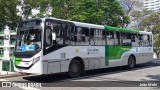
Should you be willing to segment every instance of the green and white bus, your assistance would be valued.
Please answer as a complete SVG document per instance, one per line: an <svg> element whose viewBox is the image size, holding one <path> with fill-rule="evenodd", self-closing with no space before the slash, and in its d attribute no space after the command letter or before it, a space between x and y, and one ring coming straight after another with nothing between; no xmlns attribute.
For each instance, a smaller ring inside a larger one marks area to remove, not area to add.
<svg viewBox="0 0 160 90"><path fill-rule="evenodd" d="M136 30L125 29L121 28L106 26L91 24L78 22L63 20L49 17L47 18L39 18L26 20L20 23L17 29L17 37L16 48L14 54L15 58L14 61L14 65L15 71L23 73L42 74L51 74L64 72L68 72L70 77L77 77L82 74L87 70L91 70L96 69L112 67L128 65L128 68L132 69L137 64L145 63L153 59L153 36L151 32L142 31Z"/></svg>

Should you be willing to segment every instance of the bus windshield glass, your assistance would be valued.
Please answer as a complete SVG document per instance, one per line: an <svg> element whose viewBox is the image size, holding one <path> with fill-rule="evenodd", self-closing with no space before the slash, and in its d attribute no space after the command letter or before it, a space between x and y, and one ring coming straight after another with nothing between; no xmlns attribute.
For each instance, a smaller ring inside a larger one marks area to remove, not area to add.
<svg viewBox="0 0 160 90"><path fill-rule="evenodd" d="M37 51L37 50L41 49L41 42L42 32L41 34L42 30L40 27L33 26L33 27L30 25L27 26L23 25L23 26L18 28L17 33L17 38L16 51L19 52L33 51Z"/></svg>

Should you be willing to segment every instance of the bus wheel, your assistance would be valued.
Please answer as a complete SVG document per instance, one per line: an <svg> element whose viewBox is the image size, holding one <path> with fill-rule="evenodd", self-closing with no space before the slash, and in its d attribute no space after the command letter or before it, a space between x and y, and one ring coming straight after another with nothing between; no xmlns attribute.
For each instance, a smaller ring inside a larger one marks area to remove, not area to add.
<svg viewBox="0 0 160 90"><path fill-rule="evenodd" d="M82 69L81 63L77 60L72 60L69 66L69 73L68 71L69 76L73 78L76 77L80 76Z"/></svg>
<svg viewBox="0 0 160 90"><path fill-rule="evenodd" d="M130 56L128 60L128 67L129 69L133 69L134 68L136 64L136 60L135 60L134 56Z"/></svg>

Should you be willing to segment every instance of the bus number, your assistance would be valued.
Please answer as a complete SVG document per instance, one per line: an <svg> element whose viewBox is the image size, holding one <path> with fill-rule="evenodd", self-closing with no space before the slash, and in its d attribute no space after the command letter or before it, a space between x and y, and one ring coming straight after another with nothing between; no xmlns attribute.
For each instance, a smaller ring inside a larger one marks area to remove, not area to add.
<svg viewBox="0 0 160 90"><path fill-rule="evenodd" d="M60 56L60 58L65 58L66 57L66 53L61 53Z"/></svg>

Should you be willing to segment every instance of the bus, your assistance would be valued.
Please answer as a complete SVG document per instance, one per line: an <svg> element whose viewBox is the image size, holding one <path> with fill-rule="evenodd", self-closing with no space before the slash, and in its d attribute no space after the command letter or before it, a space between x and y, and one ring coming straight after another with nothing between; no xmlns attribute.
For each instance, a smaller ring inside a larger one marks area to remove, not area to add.
<svg viewBox="0 0 160 90"><path fill-rule="evenodd" d="M38 18L30 19L23 21L18 25L17 30L17 36L15 49L14 56L15 57L14 62L14 67L15 71L22 73L29 73L39 75L54 74L56 73L67 72L70 77L77 77L84 74L86 70L91 70L96 69L113 67L122 66L126 65L130 69L134 68L137 64L145 63L153 59L153 36L151 32L142 31L138 30L133 30L115 27L99 25L71 21L54 18L50 17L44 18Z"/></svg>

